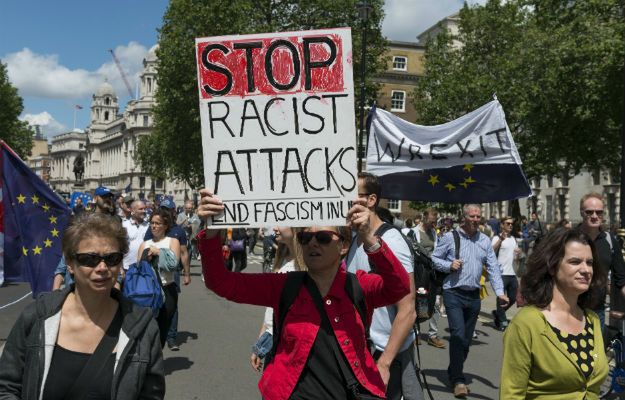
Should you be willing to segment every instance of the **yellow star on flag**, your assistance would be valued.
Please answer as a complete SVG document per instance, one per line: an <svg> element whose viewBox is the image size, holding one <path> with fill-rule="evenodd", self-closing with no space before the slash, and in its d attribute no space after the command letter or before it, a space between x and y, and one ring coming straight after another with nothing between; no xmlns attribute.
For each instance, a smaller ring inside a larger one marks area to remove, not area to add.
<svg viewBox="0 0 625 400"><path fill-rule="evenodd" d="M471 170L475 167L471 164L465 164L463 170L470 172L471 172Z"/></svg>
<svg viewBox="0 0 625 400"><path fill-rule="evenodd" d="M57 222L57 217L55 216L50 216L49 219L52 224L56 224Z"/></svg>
<svg viewBox="0 0 625 400"><path fill-rule="evenodd" d="M469 183L474 183L477 181L470 176L464 180L466 181L464 182Z"/></svg>
<svg viewBox="0 0 625 400"><path fill-rule="evenodd" d="M32 195L34 196L31 196L32 203L34 204L38 204L39 202L39 197L36 195Z"/></svg>
<svg viewBox="0 0 625 400"><path fill-rule="evenodd" d="M52 236L54 237L58 237L59 233L59 231L55 229L54 228L51 232Z"/></svg>
<svg viewBox="0 0 625 400"><path fill-rule="evenodd" d="M50 208L50 206L44 203L44 205L42 205L43 210L46 212L48 212Z"/></svg>
<svg viewBox="0 0 625 400"><path fill-rule="evenodd" d="M464 187L466 189L468 188L468 184L466 181L459 184L459 185Z"/></svg>
<svg viewBox="0 0 625 400"><path fill-rule="evenodd" d="M438 175L430 175L430 177L428 181L428 183L432 184L432 186L436 186L435 185L440 182L439 181Z"/></svg>
<svg viewBox="0 0 625 400"><path fill-rule="evenodd" d="M53 242L47 238L44 242L45 247L52 247Z"/></svg>
<svg viewBox="0 0 625 400"><path fill-rule="evenodd" d="M24 247L22 247L22 251L24 256L27 256L28 254L28 249Z"/></svg>
<svg viewBox="0 0 625 400"><path fill-rule="evenodd" d="M450 192L456 188L453 184L449 183L444 186L450 191Z"/></svg>
<svg viewBox="0 0 625 400"><path fill-rule="evenodd" d="M20 194L21 195L17 196L18 203L26 204L25 203L25 201L26 197L24 195Z"/></svg>
<svg viewBox="0 0 625 400"><path fill-rule="evenodd" d="M42 248L37 245L36 247L32 249L34 254L36 255L40 255L41 253Z"/></svg>

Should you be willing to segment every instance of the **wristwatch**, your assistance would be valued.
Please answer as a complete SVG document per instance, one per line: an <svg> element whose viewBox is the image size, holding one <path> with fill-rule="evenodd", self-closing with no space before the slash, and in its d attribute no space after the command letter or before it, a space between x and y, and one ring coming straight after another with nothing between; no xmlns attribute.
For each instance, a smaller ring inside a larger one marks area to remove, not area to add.
<svg viewBox="0 0 625 400"><path fill-rule="evenodd" d="M364 247L364 249L367 253L371 253L375 252L381 248L381 243L379 238L377 238L376 243L373 245L369 247Z"/></svg>

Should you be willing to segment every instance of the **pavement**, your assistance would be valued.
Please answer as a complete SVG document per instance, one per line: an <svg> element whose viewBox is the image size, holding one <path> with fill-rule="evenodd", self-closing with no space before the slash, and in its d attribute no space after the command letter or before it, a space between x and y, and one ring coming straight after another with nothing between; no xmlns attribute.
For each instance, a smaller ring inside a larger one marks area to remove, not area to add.
<svg viewBox="0 0 625 400"><path fill-rule="evenodd" d="M191 270L192 281L189 286L183 287L179 302L179 351L164 350L164 359L167 390L166 399L238 400L259 399L260 395L257 386L260 374L254 371L249 364L250 350L258 335L264 313L264 308L233 303L220 298L205 288L201 279L199 262L193 261ZM482 311L477 326L478 338L474 340L465 367L465 371L471 391L469 398L482 399L497 399L502 350L502 332L494 329L490 312L495 306L495 297L489 285L490 296L482 301ZM448 349L438 349L426 344L425 334L419 347L422 367L435 399L439 400L454 399L447 386L446 371L448 360ZM10 330L22 309L33 300L29 297L12 306L0 310L0 347L2 347ZM0 306L20 298L30 290L26 284L0 287ZM262 256L249 256L247 272L261 272ZM439 320L439 335L448 345L449 335L446 317ZM516 311L515 305L508 313L511 317ZM421 326L427 332L427 322Z"/></svg>

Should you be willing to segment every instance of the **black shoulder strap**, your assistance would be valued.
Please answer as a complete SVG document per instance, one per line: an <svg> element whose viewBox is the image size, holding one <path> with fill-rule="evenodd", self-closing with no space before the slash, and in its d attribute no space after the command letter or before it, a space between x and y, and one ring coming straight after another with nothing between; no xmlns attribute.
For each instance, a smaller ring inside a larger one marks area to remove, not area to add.
<svg viewBox="0 0 625 400"><path fill-rule="evenodd" d="M270 363L275 355L280 340L283 323L289 310L299 293L307 273L303 271L294 271L292 272L287 272L287 277L281 293L278 309L279 313L277 320L274 312L273 319L273 338L271 350L266 357L265 366Z"/></svg>
<svg viewBox="0 0 625 400"><path fill-rule="evenodd" d="M339 365L339 367L348 387L352 392L356 391L357 393L358 383L354 375L347 363L344 356L340 350L337 341L333 339L331 346ZM312 279L305 279L305 285L311 296L314 302L322 320L325 320L326 324L331 327L332 326L323 307L323 301L320 292Z"/></svg>
<svg viewBox="0 0 625 400"><path fill-rule="evenodd" d="M362 288L357 278L356 274L348 272L346 278L345 287L345 291L355 307L360 317L362 323L365 329L365 336L368 346L370 343L370 324L367 318L367 307Z"/></svg>
<svg viewBox="0 0 625 400"><path fill-rule="evenodd" d="M112 321L96 349L87 362L65 398L68 400L84 400L90 388L99 377L105 365L108 358L117 344L122 323L121 305L120 305Z"/></svg>
<svg viewBox="0 0 625 400"><path fill-rule="evenodd" d="M454 229L451 230L453 236L455 249L455 253L454 258L456 259L460 259L460 237L458 231Z"/></svg>

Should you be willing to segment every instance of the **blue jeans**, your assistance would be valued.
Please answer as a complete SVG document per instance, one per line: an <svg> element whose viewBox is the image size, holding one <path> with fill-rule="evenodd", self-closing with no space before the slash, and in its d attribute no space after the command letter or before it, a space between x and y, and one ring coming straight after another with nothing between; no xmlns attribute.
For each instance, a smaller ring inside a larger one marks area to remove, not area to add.
<svg viewBox="0 0 625 400"><path fill-rule="evenodd" d="M481 304L479 289L471 290L455 289L443 289L443 299L446 310L450 332L449 360L448 375L451 386L460 383L466 383L463 371L464 363L468 355L471 342Z"/></svg>

